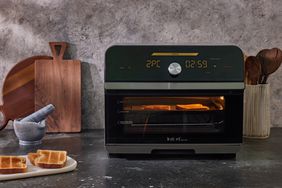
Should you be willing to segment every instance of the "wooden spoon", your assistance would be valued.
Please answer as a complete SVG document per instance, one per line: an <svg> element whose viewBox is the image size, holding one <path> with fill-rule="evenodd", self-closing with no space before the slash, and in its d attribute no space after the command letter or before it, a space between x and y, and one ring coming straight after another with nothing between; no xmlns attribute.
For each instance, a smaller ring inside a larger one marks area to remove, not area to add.
<svg viewBox="0 0 282 188"><path fill-rule="evenodd" d="M261 64L262 72L262 73L260 77L260 81L258 81L262 84L266 84L269 75L276 71L280 66L282 61L282 52L280 49L276 48L271 48L273 49L264 49L259 52L256 57L258 58Z"/></svg>
<svg viewBox="0 0 282 188"><path fill-rule="evenodd" d="M261 73L261 63L260 63L258 58L254 56L250 56L246 59L245 64L245 72L246 84L255 85L257 85L259 81Z"/></svg>

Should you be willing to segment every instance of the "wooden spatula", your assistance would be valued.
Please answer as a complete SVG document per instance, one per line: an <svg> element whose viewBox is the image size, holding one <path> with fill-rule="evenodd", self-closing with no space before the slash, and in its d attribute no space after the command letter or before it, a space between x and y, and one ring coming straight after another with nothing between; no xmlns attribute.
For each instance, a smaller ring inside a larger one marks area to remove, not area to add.
<svg viewBox="0 0 282 188"><path fill-rule="evenodd" d="M253 85L257 85L259 81L261 73L261 65L257 57L253 56L250 56L246 59L245 64L245 72L246 84Z"/></svg>

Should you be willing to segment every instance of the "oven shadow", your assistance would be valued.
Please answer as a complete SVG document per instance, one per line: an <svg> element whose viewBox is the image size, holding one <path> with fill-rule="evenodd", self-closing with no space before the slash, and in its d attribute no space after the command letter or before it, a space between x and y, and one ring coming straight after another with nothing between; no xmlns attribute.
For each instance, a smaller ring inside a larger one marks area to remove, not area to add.
<svg viewBox="0 0 282 188"><path fill-rule="evenodd" d="M162 152L160 153L156 152L152 152L152 154L108 154L109 158L123 158L129 160L234 160L235 162L236 158L236 154L194 154L193 151L191 153L187 152L181 153L168 153Z"/></svg>

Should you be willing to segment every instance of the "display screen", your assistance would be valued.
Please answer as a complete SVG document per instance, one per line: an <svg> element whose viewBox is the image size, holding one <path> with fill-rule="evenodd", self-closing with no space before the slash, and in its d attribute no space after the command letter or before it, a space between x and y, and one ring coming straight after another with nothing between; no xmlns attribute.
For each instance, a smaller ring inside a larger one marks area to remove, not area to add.
<svg viewBox="0 0 282 188"><path fill-rule="evenodd" d="M190 69L207 69L208 67L208 60L203 60L187 59L189 60L185 60L185 68ZM161 60L155 59L153 60L147 60L145 64L145 67L149 69L154 69L154 68L158 69L161 68Z"/></svg>
<svg viewBox="0 0 282 188"><path fill-rule="evenodd" d="M151 56L155 58L156 57L185 57L185 59L183 60L185 64L185 68L190 69L207 69L208 67L208 60L206 59L200 59L190 58L199 56L199 53L193 52L195 53L181 53L169 52L171 53L165 52L158 52L156 53L152 53L152 55ZM145 66L145 67L149 69L156 68L161 68L161 63L162 63L161 59L150 59L146 61ZM163 66L165 66L164 63ZM165 63L165 60L164 61Z"/></svg>

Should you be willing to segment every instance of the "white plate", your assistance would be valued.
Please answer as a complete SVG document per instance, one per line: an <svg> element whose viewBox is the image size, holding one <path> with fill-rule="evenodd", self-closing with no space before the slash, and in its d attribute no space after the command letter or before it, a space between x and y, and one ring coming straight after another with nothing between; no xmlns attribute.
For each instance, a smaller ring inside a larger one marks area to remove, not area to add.
<svg viewBox="0 0 282 188"><path fill-rule="evenodd" d="M39 176L43 176L47 175L63 173L67 172L72 171L76 168L77 164L77 162L73 159L71 157L67 157L67 161L65 167L56 169L46 169L35 166L31 164L26 155L22 156L25 157L26 157L27 167L27 172L23 173L7 174L0 174L0 181L18 179L32 177Z"/></svg>

